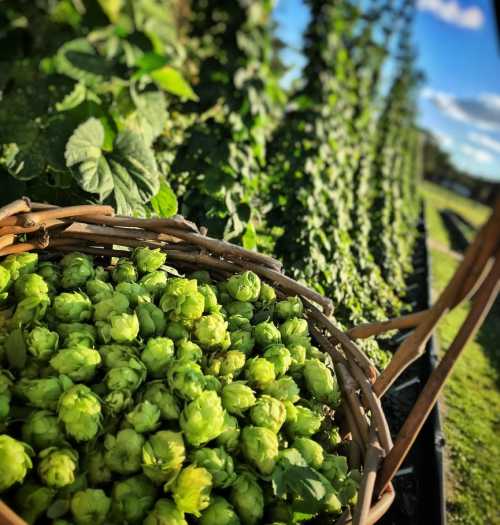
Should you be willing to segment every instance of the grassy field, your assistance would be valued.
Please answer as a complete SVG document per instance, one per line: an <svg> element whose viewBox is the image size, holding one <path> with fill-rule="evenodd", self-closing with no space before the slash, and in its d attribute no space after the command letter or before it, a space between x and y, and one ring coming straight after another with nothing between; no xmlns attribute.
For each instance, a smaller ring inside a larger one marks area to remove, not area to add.
<svg viewBox="0 0 500 525"><path fill-rule="evenodd" d="M473 342L468 345L457 364L445 390L443 410L447 453L447 498L448 520L450 525L500 525L500 513L499 509L500 491L500 300L496 304ZM477 227L488 217L488 208L456 195L434 185L425 183L422 190L426 203L426 217L430 236L435 242L431 251L434 295L440 292L447 283L459 262L445 251L451 247L449 234L439 212L444 209L452 210ZM470 308L467 303L449 314L440 325L438 335L441 351L447 349Z"/></svg>

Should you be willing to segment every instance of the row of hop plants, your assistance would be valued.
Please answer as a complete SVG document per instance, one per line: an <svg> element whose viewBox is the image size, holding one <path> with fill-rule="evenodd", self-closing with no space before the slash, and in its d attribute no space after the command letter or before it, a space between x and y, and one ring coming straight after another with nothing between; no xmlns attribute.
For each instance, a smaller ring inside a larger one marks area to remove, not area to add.
<svg viewBox="0 0 500 525"><path fill-rule="evenodd" d="M409 42L412 2L307 1L311 16L305 35L303 80L284 92L279 79L286 70L279 58L280 45L275 36L271 2L196 0L140 0L131 4L94 0L80 4L62 0L54 2L4 2L2 42L15 52L3 58L0 113L1 164L6 181L5 199L22 194L63 204L86 201L111 202L120 213L168 216L178 211L209 228L210 234L278 255L288 272L333 298L338 321L347 324L386 317L402 310L406 275L411 269L411 254L418 207L415 189L419 143L414 121L413 94L416 82ZM392 83L387 91L387 64L392 64ZM372 355L382 367L386 358L376 353Z"/></svg>
<svg viewBox="0 0 500 525"><path fill-rule="evenodd" d="M158 249L137 248L130 259L119 259L113 268L97 266L91 257L77 252L66 254L59 263L39 261L37 253L8 256L0 265L0 291L3 308L0 312L0 495L30 524L51 522L55 525L156 524L185 525L190 521L207 525L256 525L260 523L300 523L315 517L331 519L356 502L359 471L349 470L336 420L332 418L341 396L329 355L315 348L299 297L277 300L275 289L248 271L217 282L204 270L183 278L165 264L167 256Z"/></svg>

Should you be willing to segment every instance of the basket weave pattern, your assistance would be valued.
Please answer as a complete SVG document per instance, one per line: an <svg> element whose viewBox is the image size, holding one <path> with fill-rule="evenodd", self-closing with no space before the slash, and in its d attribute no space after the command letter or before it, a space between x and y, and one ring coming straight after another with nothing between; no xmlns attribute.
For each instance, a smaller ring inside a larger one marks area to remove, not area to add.
<svg viewBox="0 0 500 525"><path fill-rule="evenodd" d="M181 271L207 269L215 280L226 279L229 275L250 269L275 288L279 296L299 295L304 303L306 317L317 345L332 357L338 381L343 393L343 399L338 418L343 438L349 442L349 461L352 468L362 467L363 475L357 504L351 514L348 509L335 523L339 525L350 523L361 525L373 524L384 514L394 499L394 491L389 483L379 498L372 498L379 465L393 446L386 419L373 387L378 375L374 366L348 335L338 329L330 319L333 309L331 301L283 274L281 264L272 258L207 236L205 230L179 216L167 219L143 219L114 216L113 209L107 206L81 206L62 208L45 204L32 203L27 199L20 199L0 209L0 256L34 250L43 250L49 257L75 250L107 258L113 256L126 257L130 255L130 248L145 246L162 249L167 255L169 263ZM0 523L19 525L25 523L0 501Z"/></svg>

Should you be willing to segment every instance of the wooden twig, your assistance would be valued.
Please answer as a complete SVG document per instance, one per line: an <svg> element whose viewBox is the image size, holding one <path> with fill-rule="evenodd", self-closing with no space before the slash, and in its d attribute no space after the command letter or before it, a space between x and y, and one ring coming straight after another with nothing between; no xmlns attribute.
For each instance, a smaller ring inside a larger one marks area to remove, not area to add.
<svg viewBox="0 0 500 525"><path fill-rule="evenodd" d="M379 494L391 480L406 456L434 405L444 384L463 349L474 336L490 309L500 289L500 252L493 266L483 284L474 297L470 311L445 355L439 364L432 373L401 429L394 445L384 462L377 482L376 489Z"/></svg>
<svg viewBox="0 0 500 525"><path fill-rule="evenodd" d="M24 198L19 199L0 208L0 221L5 219L16 214L30 211L30 200L26 197L22 197Z"/></svg>
<svg viewBox="0 0 500 525"><path fill-rule="evenodd" d="M60 208L51 208L44 210L17 215L19 223L22 226L28 227L43 223L50 219L57 219L71 217L77 217L94 214L113 215L114 211L112 207L108 206L86 205L75 206Z"/></svg>
<svg viewBox="0 0 500 525"><path fill-rule="evenodd" d="M428 309L418 312L380 322L368 323L358 325L348 330L347 333L352 339L363 339L374 336L393 330L398 330L412 328L418 325L425 317L428 313Z"/></svg>
<svg viewBox="0 0 500 525"><path fill-rule="evenodd" d="M16 237L12 234L8 234L0 237L0 249L4 248L11 245L15 242Z"/></svg>
<svg viewBox="0 0 500 525"><path fill-rule="evenodd" d="M366 355L346 334L339 329L315 307L307 301L304 301L304 305L309 314L315 321L319 325L324 329L329 332L334 339L336 343L340 344L349 355L360 367L366 375L371 381L375 380L378 374L376 369L373 364Z"/></svg>
<svg viewBox="0 0 500 525"><path fill-rule="evenodd" d="M364 474L358 495L358 503L354 511L352 521L353 525L363 525L367 522L371 506L373 492L379 467L384 456L384 452L378 443L373 432L366 452L363 472Z"/></svg>
<svg viewBox="0 0 500 525"><path fill-rule="evenodd" d="M27 523L16 514L0 499L0 514L1 520L2 525L27 525Z"/></svg>
<svg viewBox="0 0 500 525"><path fill-rule="evenodd" d="M427 314L417 327L402 343L387 367L381 374L375 384L374 388L377 395L382 396L405 369L422 354L426 344L439 320L445 315L463 293L463 283L471 273L471 269L477 260L478 254L484 251L492 253L498 245L500 234L500 201L498 201L497 206L482 231L469 246L461 263L450 281L434 305L429 309ZM476 279L480 278L480 274L476 274Z"/></svg>

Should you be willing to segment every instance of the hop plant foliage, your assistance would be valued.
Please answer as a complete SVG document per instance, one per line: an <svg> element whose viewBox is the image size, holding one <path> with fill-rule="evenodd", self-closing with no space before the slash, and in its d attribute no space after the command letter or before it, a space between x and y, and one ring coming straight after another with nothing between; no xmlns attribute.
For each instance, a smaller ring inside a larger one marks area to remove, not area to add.
<svg viewBox="0 0 500 525"><path fill-rule="evenodd" d="M80 253L66 255L60 263L51 263L50 272L61 276L71 267L80 281L76 289L59 279L51 280L52 288L37 285L44 281L26 277L38 275L36 259L10 259L9 281L14 290L24 289L31 282L52 306L36 314L36 325L15 329L24 342L24 364L9 371L0 369L0 422L6 433L0 436L0 492L13 508L36 524L55 517L74 524L125 523L137 524L176 523L183 525L194 518L203 523L257 524L287 501L296 522L300 522L298 507L318 516L340 512L355 500L355 485L344 458L337 453L338 440L328 444L323 437L336 430L325 416L324 406L336 404L340 394L331 362L315 347L298 297L278 302L273 288L251 272L234 275L224 282L214 282L206 271L187 277L170 276L163 253L145 248L133 252L131 259L122 258L114 268L98 268L91 257ZM151 293L136 282L136 277L154 275L162 290ZM292 477L299 475L308 489L282 485L288 468ZM21 291L9 296L4 306L7 312L27 299ZM129 292L136 286L144 302L134 300ZM5 320L18 328L15 315ZM306 480L319 480L321 489ZM0 367L9 364L2 355Z"/></svg>

